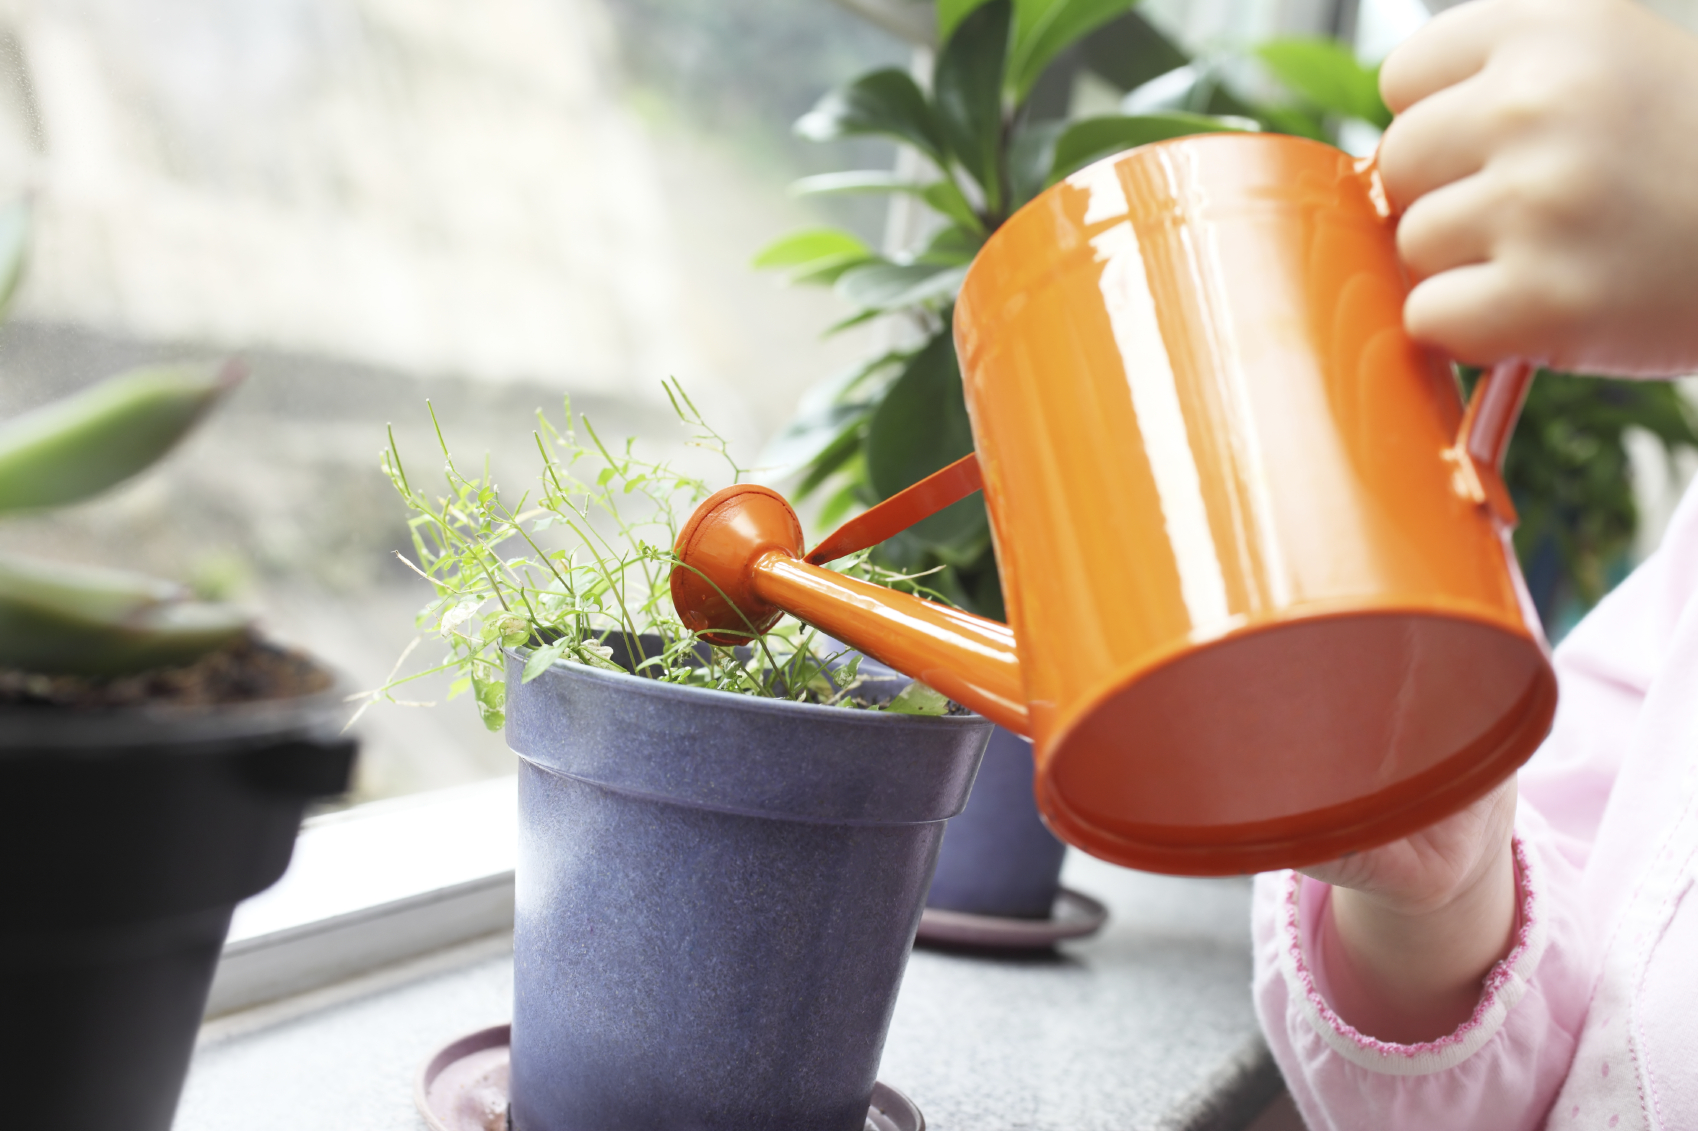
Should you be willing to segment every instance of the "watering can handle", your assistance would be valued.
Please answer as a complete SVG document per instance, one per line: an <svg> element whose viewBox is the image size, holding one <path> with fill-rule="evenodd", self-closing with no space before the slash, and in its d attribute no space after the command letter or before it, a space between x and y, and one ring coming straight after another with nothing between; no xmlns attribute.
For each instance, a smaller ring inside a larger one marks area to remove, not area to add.
<svg viewBox="0 0 1698 1131"><path fill-rule="evenodd" d="M982 488L982 476L976 455L971 453L855 517L818 543L803 559L810 564L820 565L878 544Z"/></svg>
<svg viewBox="0 0 1698 1131"><path fill-rule="evenodd" d="M1506 528L1513 528L1518 518L1501 473L1509 442L1537 368L1532 362L1517 359L1500 362L1482 375L1467 406L1455 444L1442 453L1453 468L1453 488L1468 501L1487 507ZM1377 151L1357 162L1354 169L1369 198L1370 204L1382 220L1395 224L1401 212L1386 191L1379 168Z"/></svg>

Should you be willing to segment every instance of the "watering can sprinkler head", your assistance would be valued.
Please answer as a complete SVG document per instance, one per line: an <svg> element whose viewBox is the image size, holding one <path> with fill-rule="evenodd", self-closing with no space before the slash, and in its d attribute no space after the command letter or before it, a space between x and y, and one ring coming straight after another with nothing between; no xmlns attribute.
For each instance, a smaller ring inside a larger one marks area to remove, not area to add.
<svg viewBox="0 0 1698 1131"><path fill-rule="evenodd" d="M769 552L799 559L803 553L803 532L795 511L781 495L765 487L741 483L717 492L704 501L686 523L674 547L679 560L670 577L671 595L682 624L712 645L729 646L747 643L771 629L784 611L755 595L755 564Z"/></svg>

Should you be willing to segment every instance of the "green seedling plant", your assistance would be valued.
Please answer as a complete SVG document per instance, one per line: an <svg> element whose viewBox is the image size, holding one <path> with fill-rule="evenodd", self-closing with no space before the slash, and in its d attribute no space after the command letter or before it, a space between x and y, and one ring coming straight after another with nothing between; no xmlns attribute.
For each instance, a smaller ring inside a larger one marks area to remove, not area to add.
<svg viewBox="0 0 1698 1131"><path fill-rule="evenodd" d="M533 436L539 463L538 486L515 501L505 500L486 466L469 472L456 462L433 408L431 416L443 461L443 488L427 491L408 471L392 429L381 465L409 509L413 556L407 563L434 588L434 597L419 615L420 628L447 646L442 661L402 676L406 653L385 686L364 698L395 703L398 689L425 676L452 672L449 698L471 693L485 724L494 731L505 725L505 650L523 649L522 682L531 682L559 660L635 674L666 682L748 695L914 714L943 714L949 705L939 694L916 682L883 707L858 698L860 657L791 618L735 647L714 647L681 625L668 590L679 521L712 492L707 480L643 456L630 438L618 445L605 443L586 416L575 416L568 397L560 426L539 410ZM733 483L747 475L680 386L669 381L665 388L693 446L716 455ZM852 561L842 569L878 581L921 592L920 580ZM644 637L660 642L657 650L635 644Z"/></svg>
<svg viewBox="0 0 1698 1131"><path fill-rule="evenodd" d="M138 574L0 554L0 667L36 674L109 678L184 664L235 640L249 629L249 617L231 606L193 600L185 588ZM145 471L172 449L241 378L238 365L150 367L127 372L0 424L0 515L44 512L91 498ZM27 206L18 203L0 215L0 310L10 301L22 272L27 234Z"/></svg>

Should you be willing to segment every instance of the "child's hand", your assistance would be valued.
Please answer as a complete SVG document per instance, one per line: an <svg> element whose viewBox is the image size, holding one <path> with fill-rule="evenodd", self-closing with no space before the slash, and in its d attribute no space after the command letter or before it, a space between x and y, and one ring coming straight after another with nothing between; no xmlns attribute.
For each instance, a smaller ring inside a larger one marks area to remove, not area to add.
<svg viewBox="0 0 1698 1131"><path fill-rule="evenodd" d="M1405 322L1411 335L1464 361L1483 365L1516 356L1562 368L1621 374L1673 375L1698 366L1698 39L1630 0L1473 0L1438 16L1386 59L1380 82L1386 102L1398 115L1383 139L1379 163L1389 195L1405 212L1398 231L1399 250L1419 281L1406 303Z"/></svg>
<svg viewBox="0 0 1698 1131"><path fill-rule="evenodd" d="M1482 978L1508 950L1515 916L1515 875L1510 841L1517 793L1513 778L1473 805L1406 839L1303 871L1314 878L1333 885L1330 920L1322 926L1334 1009L1359 1030L1382 1040L1409 1043L1437 1039L1468 1020L1479 998Z"/></svg>

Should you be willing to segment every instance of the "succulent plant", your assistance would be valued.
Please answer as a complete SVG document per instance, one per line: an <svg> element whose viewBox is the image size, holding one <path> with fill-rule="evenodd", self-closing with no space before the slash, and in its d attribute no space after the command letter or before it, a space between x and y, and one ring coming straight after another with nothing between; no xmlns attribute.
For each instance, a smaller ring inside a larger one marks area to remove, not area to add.
<svg viewBox="0 0 1698 1131"><path fill-rule="evenodd" d="M42 674L112 677L186 663L235 639L247 629L248 618L232 607L195 601L178 586L133 573L28 559L0 553L0 667ZM241 366L229 362L221 367L189 365L142 368L114 376L71 396L0 423L0 515L41 510L85 500L132 477L161 459L241 377ZM0 214L0 311L10 297L22 268L27 213L20 204Z"/></svg>

